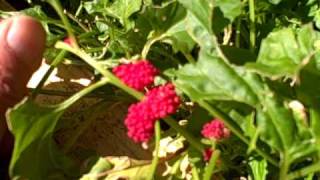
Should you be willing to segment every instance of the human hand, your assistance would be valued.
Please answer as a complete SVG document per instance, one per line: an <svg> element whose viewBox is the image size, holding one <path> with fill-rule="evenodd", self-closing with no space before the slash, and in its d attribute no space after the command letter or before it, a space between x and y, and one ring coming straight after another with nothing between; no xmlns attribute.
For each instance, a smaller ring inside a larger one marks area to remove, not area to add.
<svg viewBox="0 0 320 180"><path fill-rule="evenodd" d="M7 154L8 148L7 142L8 134L5 119L5 113L8 108L11 107L22 99L27 93L26 85L34 71L40 66L43 52L45 47L45 41L46 35L44 30L40 23L30 17L22 16L18 16L1 21L0 26L0 148L0 159L2 154Z"/></svg>

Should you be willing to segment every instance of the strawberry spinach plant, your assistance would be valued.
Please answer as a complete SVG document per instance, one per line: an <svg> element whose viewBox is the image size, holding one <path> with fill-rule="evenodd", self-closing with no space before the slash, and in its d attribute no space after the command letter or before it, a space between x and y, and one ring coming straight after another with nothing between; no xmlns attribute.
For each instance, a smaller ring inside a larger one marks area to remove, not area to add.
<svg viewBox="0 0 320 180"><path fill-rule="evenodd" d="M318 179L320 168L320 32L320 3L315 0L122 0L75 0L60 3L58 0L30 1L30 8L17 12L0 12L1 17L6 18L20 13L32 16L42 22L47 34L47 47L44 57L51 66L37 88L33 89L31 95L8 112L8 122L15 139L15 144L10 166L10 177L35 180L46 179L201 179L205 180L242 178L251 179ZM101 157L86 171L80 170L79 163L75 163L67 153L86 127L79 129L62 148L57 145L53 137L62 114L75 102L89 94L102 94L106 87L113 87L104 96L123 96L128 99L134 97L123 122L133 142L145 144L154 151L152 161L145 163L134 162L132 166L116 171L113 163ZM61 63L66 62L86 67L95 74L94 82L62 103L52 106L41 106L34 102L51 72ZM161 142L168 138L180 145L177 150L164 157L159 155L163 148ZM167 166L163 173L163 165Z"/></svg>

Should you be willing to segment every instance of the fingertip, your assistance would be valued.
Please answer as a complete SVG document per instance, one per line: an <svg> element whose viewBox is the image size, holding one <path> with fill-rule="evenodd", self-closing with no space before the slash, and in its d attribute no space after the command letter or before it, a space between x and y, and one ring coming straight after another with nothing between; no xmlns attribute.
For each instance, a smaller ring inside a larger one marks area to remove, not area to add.
<svg viewBox="0 0 320 180"><path fill-rule="evenodd" d="M40 66L45 45L45 32L41 24L32 18L24 16L18 16L4 20L0 24L0 100L1 104L0 109L5 109L20 101L27 91L26 85L33 72Z"/></svg>
<svg viewBox="0 0 320 180"><path fill-rule="evenodd" d="M23 64L27 65L33 70L37 69L40 66L43 53L45 48L46 34L42 25L36 20L30 17L26 16L19 16L9 19L7 23L10 23L6 38L7 44L10 49L20 61L24 61Z"/></svg>

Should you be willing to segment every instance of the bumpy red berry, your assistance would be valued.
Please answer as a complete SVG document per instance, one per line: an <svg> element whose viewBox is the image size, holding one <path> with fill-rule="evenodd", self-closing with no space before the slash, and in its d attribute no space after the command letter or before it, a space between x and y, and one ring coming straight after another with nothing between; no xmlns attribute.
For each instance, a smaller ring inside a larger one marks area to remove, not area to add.
<svg viewBox="0 0 320 180"><path fill-rule="evenodd" d="M202 135L206 138L219 140L224 138L228 138L230 135L230 131L227 127L226 128L224 124L221 120L215 119L214 120L204 125L202 131L201 130Z"/></svg>
<svg viewBox="0 0 320 180"><path fill-rule="evenodd" d="M144 102L138 102L140 103L133 104L129 107L128 112L128 114L125 120L125 124L128 130L127 135L134 141L138 143L139 142L145 142L149 141L152 137L154 133L154 125L156 120L152 114L151 113L149 106Z"/></svg>
<svg viewBox="0 0 320 180"><path fill-rule="evenodd" d="M180 99L178 95L176 93L174 85L170 83L169 83L162 86L159 86L152 89L148 92L147 92L145 101L149 105L152 112L152 113L156 119L163 118L167 116L176 112L180 104Z"/></svg>
<svg viewBox="0 0 320 180"><path fill-rule="evenodd" d="M137 62L136 63L124 64L118 66L113 69L113 73L119 78L126 84L131 87L139 91L145 90L144 89L144 88L153 84L155 76L159 73L158 69L152 65L149 61L145 60L141 60Z"/></svg>
<svg viewBox="0 0 320 180"><path fill-rule="evenodd" d="M145 142L149 141L152 137L154 133L154 127L155 121L167 116L175 112L178 108L180 104L180 99L177 95L174 86L169 83L168 84L161 86L156 87L150 90L142 101L132 105L129 107L127 116L125 120L125 124L128 130L128 136L136 142Z"/></svg>

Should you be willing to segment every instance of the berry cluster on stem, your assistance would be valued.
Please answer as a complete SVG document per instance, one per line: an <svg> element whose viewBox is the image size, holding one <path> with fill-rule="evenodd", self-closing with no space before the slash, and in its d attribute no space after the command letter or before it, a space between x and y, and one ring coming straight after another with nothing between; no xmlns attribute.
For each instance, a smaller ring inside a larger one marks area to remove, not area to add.
<svg viewBox="0 0 320 180"><path fill-rule="evenodd" d="M113 73L127 85L130 87L135 89L139 91L142 91L147 87L153 84L155 78L159 73L158 69L152 65L149 61L145 60L140 60L140 61L133 63L126 64L122 64L118 66L113 69Z"/></svg>
<svg viewBox="0 0 320 180"><path fill-rule="evenodd" d="M170 83L165 84L151 88L145 95L145 96L141 101L131 105L128 110L128 113L125 119L125 124L128 130L128 135L133 141L137 142L145 142L149 141L152 137L154 133L154 125L156 121L167 116L176 112L180 105L180 98L176 93L174 85ZM118 77L126 84L131 87L141 91L148 87L152 85L155 77L159 72L150 62L145 60L141 60L140 62L120 65L114 68L113 71L117 77Z"/></svg>
<svg viewBox="0 0 320 180"><path fill-rule="evenodd" d="M201 132L203 136L204 137L212 140L217 141L227 138L230 136L230 131L221 120L217 119L213 119L213 120L209 122L204 125ZM211 157L214 150L210 148L206 149L205 149L203 153L203 158L205 161L209 161Z"/></svg>
<svg viewBox="0 0 320 180"><path fill-rule="evenodd" d="M218 119L215 119L210 122L205 124L201 132L204 137L210 139L220 140L226 138L228 138L230 135L230 130L226 127L222 121Z"/></svg>

